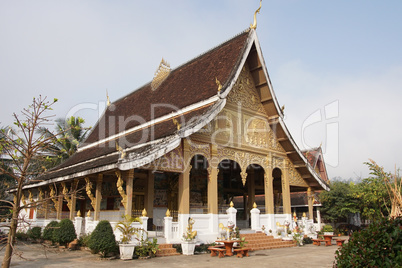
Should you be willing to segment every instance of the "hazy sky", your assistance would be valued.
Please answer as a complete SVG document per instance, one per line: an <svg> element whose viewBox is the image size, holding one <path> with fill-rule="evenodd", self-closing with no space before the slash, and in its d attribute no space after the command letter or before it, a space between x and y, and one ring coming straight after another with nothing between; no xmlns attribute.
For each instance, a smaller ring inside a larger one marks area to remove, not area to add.
<svg viewBox="0 0 402 268"><path fill-rule="evenodd" d="M98 116L103 110L107 90L112 101L118 99L150 81L163 56L174 68L229 39L248 27L259 4L258 0L126 1L10 1L0 0L0 89L3 96L0 111L0 126L11 125L13 112L18 112L31 103L32 97L41 95L59 99L54 111L57 117L80 115L87 119L87 125L94 125ZM285 105L286 124L301 149L322 145L330 179L338 175L344 179L368 176L368 168L362 163L372 158L390 171L402 166L402 104L402 1L332 0L264 0L258 19L257 32L269 74L280 105Z"/></svg>

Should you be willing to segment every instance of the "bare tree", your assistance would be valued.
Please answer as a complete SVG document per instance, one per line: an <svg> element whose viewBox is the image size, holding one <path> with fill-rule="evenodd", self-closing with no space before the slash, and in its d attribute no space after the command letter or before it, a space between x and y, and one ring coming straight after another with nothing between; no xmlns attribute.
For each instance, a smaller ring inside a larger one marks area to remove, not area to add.
<svg viewBox="0 0 402 268"><path fill-rule="evenodd" d="M13 253L20 211L28 205L21 205L21 201L24 186L45 171L37 164L42 161L46 161L46 156L45 149L52 145L53 139L40 133L39 129L45 125L50 125L52 116L46 115L57 101L57 98L52 101L48 101L46 97L39 96L38 98L34 98L31 105L21 111L22 115L13 114L15 128L3 129L0 138L0 153L5 158L9 160L13 171L0 166L0 173L10 176L15 180L14 197L14 201L4 201L10 205L12 213L10 221L8 238L5 248L5 253L2 265L3 268L10 267L11 260ZM38 205L34 203L27 206L32 207Z"/></svg>

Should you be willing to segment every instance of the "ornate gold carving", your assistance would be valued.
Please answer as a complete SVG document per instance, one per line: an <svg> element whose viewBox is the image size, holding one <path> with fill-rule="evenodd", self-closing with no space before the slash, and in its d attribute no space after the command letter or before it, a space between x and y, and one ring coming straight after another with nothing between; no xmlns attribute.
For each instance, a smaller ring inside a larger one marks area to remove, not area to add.
<svg viewBox="0 0 402 268"><path fill-rule="evenodd" d="M242 179L243 186L245 186L247 177L247 174L246 170L242 170L240 173L240 175Z"/></svg>
<svg viewBox="0 0 402 268"><path fill-rule="evenodd" d="M116 150L120 152L120 159L124 159L126 157L126 153L123 149L123 148L119 146L118 142L116 140Z"/></svg>
<svg viewBox="0 0 402 268"><path fill-rule="evenodd" d="M92 193L92 183L88 177L85 178L86 184L86 193L89 198L91 201L91 205L95 210L96 203L96 199Z"/></svg>
<svg viewBox="0 0 402 268"><path fill-rule="evenodd" d="M268 146L268 139L267 132L272 132L267 121L262 119L263 118L253 118L246 116L248 117L244 117L244 125L247 126L246 132L244 136L247 144L257 147L267 148Z"/></svg>
<svg viewBox="0 0 402 268"><path fill-rule="evenodd" d="M216 81L215 81L218 87L218 92L220 92L222 88L222 86L220 82L217 78L216 76Z"/></svg>
<svg viewBox="0 0 402 268"><path fill-rule="evenodd" d="M29 195L28 199L30 203L34 203L33 195L31 191L32 190L28 190Z"/></svg>
<svg viewBox="0 0 402 268"><path fill-rule="evenodd" d="M62 190L63 196L66 201L67 201L67 205L70 211L72 210L72 198L68 196L69 192L69 191L65 183L66 182L62 182L61 184L63 189Z"/></svg>
<svg viewBox="0 0 402 268"><path fill-rule="evenodd" d="M54 206L57 212L59 212L59 203L58 199L56 195L55 188L54 189L53 185L49 185L50 190L50 194L49 192L52 202L53 200Z"/></svg>
<svg viewBox="0 0 402 268"><path fill-rule="evenodd" d="M207 159L211 158L210 157L210 145L206 143L201 143L192 141L190 142L189 143L189 155L191 159L194 155L200 154L198 155L202 155Z"/></svg>
<svg viewBox="0 0 402 268"><path fill-rule="evenodd" d="M254 16L254 20L253 24L250 24L250 29L256 29L257 25L257 21L256 16L257 18L257 13L260 13L260 11L262 4L262 0L260 0L260 4L259 8L255 11Z"/></svg>
<svg viewBox="0 0 402 268"><path fill-rule="evenodd" d="M266 115L265 109L262 107L261 101L254 84L253 80L249 71L248 66L245 66L242 70L240 74L238 79L230 92L227 97L227 101L236 105L241 104L242 107L255 111L262 113Z"/></svg>
<svg viewBox="0 0 402 268"><path fill-rule="evenodd" d="M285 152L285 151L279 143L274 133L272 132L274 131L269 131L268 136L269 134L269 147L273 150L275 150L281 152Z"/></svg>
<svg viewBox="0 0 402 268"><path fill-rule="evenodd" d="M22 192L21 198L21 202L22 202L24 206L27 206L26 198L24 193Z"/></svg>
<svg viewBox="0 0 402 268"><path fill-rule="evenodd" d="M155 91L163 82L169 75L171 70L170 68L170 64L167 62L162 58L162 59L154 75L154 77L151 83L152 92L153 91Z"/></svg>
<svg viewBox="0 0 402 268"><path fill-rule="evenodd" d="M164 171L177 172L182 172L184 168L183 159L182 147L180 146L161 157L155 160L144 168L153 169Z"/></svg>
<svg viewBox="0 0 402 268"><path fill-rule="evenodd" d="M308 187L308 185L304 180L296 169L295 169L293 164L287 159L288 176L290 185L299 186Z"/></svg>
<svg viewBox="0 0 402 268"><path fill-rule="evenodd" d="M124 182L121 175L121 172L119 170L115 172L115 173L118 179L116 184L119 193L122 198L121 203L123 204L124 208L126 208L127 202L127 196L124 189L123 188L123 184Z"/></svg>
<svg viewBox="0 0 402 268"><path fill-rule="evenodd" d="M181 129L181 124L176 120L178 119L174 118L172 120L175 125L176 125L178 131L179 130Z"/></svg>
<svg viewBox="0 0 402 268"><path fill-rule="evenodd" d="M171 217L171 214L169 209L167 209L165 216L167 217Z"/></svg>
<svg viewBox="0 0 402 268"><path fill-rule="evenodd" d="M283 158L273 156L272 159L272 169L277 168L283 169L284 165L283 164Z"/></svg>

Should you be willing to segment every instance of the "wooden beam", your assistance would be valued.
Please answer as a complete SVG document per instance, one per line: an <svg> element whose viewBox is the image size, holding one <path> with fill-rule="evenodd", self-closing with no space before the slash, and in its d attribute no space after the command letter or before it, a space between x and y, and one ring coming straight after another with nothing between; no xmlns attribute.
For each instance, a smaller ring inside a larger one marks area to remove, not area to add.
<svg viewBox="0 0 402 268"><path fill-rule="evenodd" d="M258 66L256 66L252 68L250 68L250 72L253 72L262 70L262 66L260 65Z"/></svg>
<svg viewBox="0 0 402 268"><path fill-rule="evenodd" d="M281 142L289 140L287 137L282 137L284 138L277 138L278 142ZM291 152L295 152L297 151L293 151Z"/></svg>
<svg viewBox="0 0 402 268"><path fill-rule="evenodd" d="M297 153L294 149L293 151L286 152L287 156L288 155L292 154Z"/></svg>

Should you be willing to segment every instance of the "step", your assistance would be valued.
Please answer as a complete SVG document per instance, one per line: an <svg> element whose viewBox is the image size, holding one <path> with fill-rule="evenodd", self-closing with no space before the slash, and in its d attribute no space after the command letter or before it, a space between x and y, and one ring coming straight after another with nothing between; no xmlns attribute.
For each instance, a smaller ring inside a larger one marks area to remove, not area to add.
<svg viewBox="0 0 402 268"><path fill-rule="evenodd" d="M160 244L158 245L159 249L156 254L157 257L161 257L172 256L180 255L180 253L177 253L176 249L175 248L174 249L172 244Z"/></svg>

